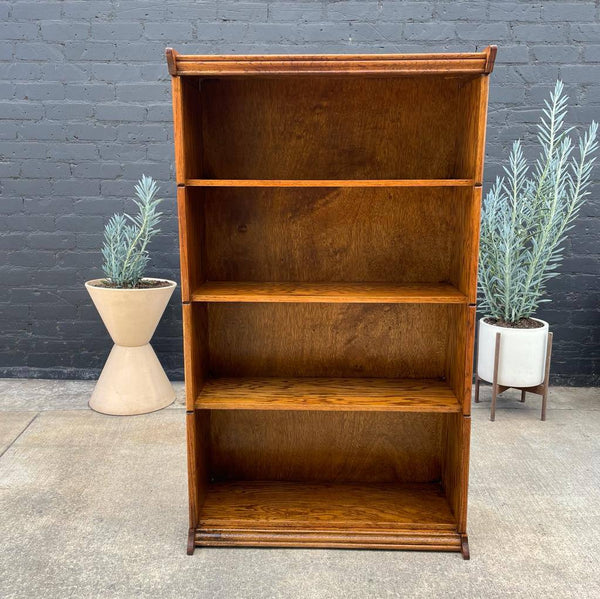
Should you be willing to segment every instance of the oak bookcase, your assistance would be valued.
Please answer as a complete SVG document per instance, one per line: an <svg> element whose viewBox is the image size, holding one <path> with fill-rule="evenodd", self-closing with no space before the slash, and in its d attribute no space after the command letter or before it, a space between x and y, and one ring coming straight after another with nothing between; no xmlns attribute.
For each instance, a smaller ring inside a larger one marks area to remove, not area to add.
<svg viewBox="0 0 600 599"><path fill-rule="evenodd" d="M167 61L172 80L183 307L190 521L188 553L198 546L237 545L407 549L459 551L468 558L466 527L472 367L478 239L488 88L496 48L477 53L412 55L206 56L180 55L168 48Z"/></svg>

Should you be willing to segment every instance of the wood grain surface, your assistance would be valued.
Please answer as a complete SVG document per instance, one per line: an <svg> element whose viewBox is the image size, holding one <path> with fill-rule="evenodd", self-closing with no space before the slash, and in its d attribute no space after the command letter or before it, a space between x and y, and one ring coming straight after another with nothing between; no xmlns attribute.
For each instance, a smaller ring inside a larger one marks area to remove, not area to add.
<svg viewBox="0 0 600 599"><path fill-rule="evenodd" d="M223 528L227 526L262 528L335 529L423 529L452 530L456 528L455 520L439 484L379 484L266 482L232 481L223 483L210 483L199 523L200 528Z"/></svg>
<svg viewBox="0 0 600 599"><path fill-rule="evenodd" d="M186 409L190 411L194 410L194 403L203 384L208 375L209 360L208 355L208 312L206 304L193 304L184 303L182 307L183 325L185 331L184 338L184 368L186 399Z"/></svg>
<svg viewBox="0 0 600 599"><path fill-rule="evenodd" d="M475 176L474 164L461 156L471 152L472 136L468 135L471 106L469 96L477 91L462 78L420 77L416 78L338 78L274 78L204 79L201 84L203 153L202 172L199 168L187 178L220 179L471 179Z"/></svg>
<svg viewBox="0 0 600 599"><path fill-rule="evenodd" d="M228 410L268 410L367 411L432 412L453 413L462 409L454 393L445 382L431 379L331 378L220 378L206 381L195 403L196 409Z"/></svg>
<svg viewBox="0 0 600 599"><path fill-rule="evenodd" d="M478 240L489 76L497 51L492 45L484 51L468 54L271 56L195 56L166 51L172 81L181 258L190 504L189 553L198 545L230 545L397 548L461 551L468 558L466 527L470 426L470 393L475 316Z"/></svg>
<svg viewBox="0 0 600 599"><path fill-rule="evenodd" d="M329 283L271 282L206 281L191 291L191 300L202 302L237 302L338 303L426 303L463 304L467 302L467 298L449 283L403 283L399 284L381 283Z"/></svg>
<svg viewBox="0 0 600 599"><path fill-rule="evenodd" d="M208 281L348 282L461 283L468 278L460 276L461 260L457 257L466 245L466 235L459 221L467 209L460 207L473 201L469 188L390 188L356 189L205 188L204 213L206 246L205 273ZM203 251L199 246L193 252Z"/></svg>
<svg viewBox="0 0 600 599"><path fill-rule="evenodd" d="M303 179L290 180L276 179L189 179L184 182L187 187L293 187L421 187L471 187L475 182L470 179L393 179L345 180L323 179L319 180Z"/></svg>
<svg viewBox="0 0 600 599"><path fill-rule="evenodd" d="M429 304L380 304L248 303L208 303L208 348L209 372L212 377L335 377L414 378L441 378L445 376L449 320L461 314L459 305Z"/></svg>
<svg viewBox="0 0 600 599"><path fill-rule="evenodd" d="M449 280L467 297L468 303L475 304L477 299L477 276L479 241L479 228L482 187L474 187L473 189L462 194L462 201L458 201L453 204L453 210L455 210L456 223L453 235L455 242L454 251L451 252L449 269L450 273Z"/></svg>
<svg viewBox="0 0 600 599"><path fill-rule="evenodd" d="M203 172L202 159L202 118L199 85L198 81L184 79L177 77L172 77L172 93L174 124L174 140L176 180L178 184L183 184L189 178L194 177L197 172Z"/></svg>
<svg viewBox="0 0 600 599"><path fill-rule="evenodd" d="M445 441L442 452L443 459L442 468L442 485L457 523L457 529L459 533L466 533L468 489L469 469L469 457L471 426L471 417L458 414L446 417L444 421L445 427Z"/></svg>
<svg viewBox="0 0 600 599"><path fill-rule="evenodd" d="M466 542L466 536L452 531L440 530L436 528L418 530L388 529L379 530L341 529L314 530L290 528L274 529L258 529L254 527L243 528L239 527L224 526L217 528L200 528L194 531L195 546L303 547L321 548L406 550L425 551L446 551L459 552Z"/></svg>
<svg viewBox="0 0 600 599"><path fill-rule="evenodd" d="M386 54L356 54L326 55L318 54L296 55L181 55L171 48L165 49L169 72L173 76L264 76L303 76L336 75L368 77L378 75L395 76L428 74L472 76L477 75L487 75L492 71L497 50L496 46L488 46L484 51L469 53Z"/></svg>
<svg viewBox="0 0 600 599"><path fill-rule="evenodd" d="M469 416L471 407L472 373L474 337L475 331L475 316L476 308L471 306L456 307L454 318L449 318L446 354L446 360L445 377L461 405L464 414Z"/></svg>
<svg viewBox="0 0 600 599"><path fill-rule="evenodd" d="M370 482L432 482L441 480L442 447L445 421L452 415L437 413L407 413L397 412L212 410L210 421L210 473L213 480L247 480Z"/></svg>

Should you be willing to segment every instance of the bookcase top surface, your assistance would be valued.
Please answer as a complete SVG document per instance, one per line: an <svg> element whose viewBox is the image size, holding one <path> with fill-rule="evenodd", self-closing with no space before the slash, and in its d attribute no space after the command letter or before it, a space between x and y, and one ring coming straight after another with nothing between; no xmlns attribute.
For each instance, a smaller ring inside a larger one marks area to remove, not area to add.
<svg viewBox="0 0 600 599"><path fill-rule="evenodd" d="M239 76L316 75L386 75L390 76L415 75L488 75L492 71L497 49L496 46L488 46L484 51L472 53L400 54L384 54L290 55L187 55L179 54L172 48L165 49L169 71L172 76Z"/></svg>

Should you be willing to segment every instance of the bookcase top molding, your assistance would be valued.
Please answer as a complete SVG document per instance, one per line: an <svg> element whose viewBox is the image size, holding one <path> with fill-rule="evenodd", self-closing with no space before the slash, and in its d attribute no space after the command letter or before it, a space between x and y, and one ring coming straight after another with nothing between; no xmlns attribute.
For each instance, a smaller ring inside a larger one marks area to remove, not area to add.
<svg viewBox="0 0 600 599"><path fill-rule="evenodd" d="M441 75L488 75L492 72L497 49L493 44L481 52L467 53L407 54L325 55L187 55L179 54L172 48L165 49L169 71L172 76L246 76L311 75L384 75L388 76Z"/></svg>

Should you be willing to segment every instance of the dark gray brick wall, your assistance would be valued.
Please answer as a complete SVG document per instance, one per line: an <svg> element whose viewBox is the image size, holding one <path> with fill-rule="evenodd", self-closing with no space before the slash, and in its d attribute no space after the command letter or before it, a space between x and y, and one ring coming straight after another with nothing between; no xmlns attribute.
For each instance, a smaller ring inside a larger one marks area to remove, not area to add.
<svg viewBox="0 0 600 599"><path fill-rule="evenodd" d="M600 30L598 1L350 1L203 1L68 0L0 2L0 301L1 313L0 376L95 377L105 360L110 342L83 288L83 281L100 275L98 251L103 224L113 212L122 209L141 173L151 174L161 182L166 217L160 238L155 240L149 274L179 279L169 82L163 48L170 44L183 53L279 53L469 51L495 42L500 48L491 84L486 183L491 183L513 139L520 136L530 143L539 108L558 76L565 80L571 100L570 123L581 124L600 117ZM600 377L599 251L600 245L600 186L596 185L569 242L561 277L551 284L552 303L539 315L549 320L555 333L554 381L575 384L598 384ZM170 376L178 378L183 374L179 296L175 296L156 332L155 347Z"/></svg>

